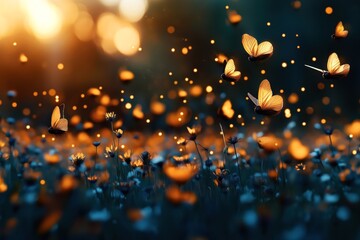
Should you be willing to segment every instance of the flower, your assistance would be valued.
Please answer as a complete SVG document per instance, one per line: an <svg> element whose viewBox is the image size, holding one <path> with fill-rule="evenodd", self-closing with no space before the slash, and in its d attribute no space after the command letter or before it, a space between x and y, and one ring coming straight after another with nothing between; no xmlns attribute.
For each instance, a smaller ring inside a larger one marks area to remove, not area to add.
<svg viewBox="0 0 360 240"><path fill-rule="evenodd" d="M128 149L123 155L119 155L119 158L123 161L124 161L129 165L131 161L131 157L132 153L130 149Z"/></svg>
<svg viewBox="0 0 360 240"><path fill-rule="evenodd" d="M100 145L100 141L94 141L92 144L96 147L98 147Z"/></svg>
<svg viewBox="0 0 360 240"><path fill-rule="evenodd" d="M239 142L240 139L236 136L232 137L230 137L227 139L227 143L233 145L234 145Z"/></svg>
<svg viewBox="0 0 360 240"><path fill-rule="evenodd" d="M323 132L327 135L329 136L332 135L334 128L332 126L328 125L324 126L323 127Z"/></svg>
<svg viewBox="0 0 360 240"><path fill-rule="evenodd" d="M178 146L179 145L185 146L187 144L187 140L185 138L181 137L180 137L177 142Z"/></svg>
<svg viewBox="0 0 360 240"><path fill-rule="evenodd" d="M306 165L302 163L297 164L295 165L295 169L298 171L305 171L306 169Z"/></svg>
<svg viewBox="0 0 360 240"><path fill-rule="evenodd" d="M72 162L75 167L80 167L84 161L85 159L85 155L83 153L79 152L80 153L72 154L70 158Z"/></svg>
<svg viewBox="0 0 360 240"><path fill-rule="evenodd" d="M113 122L115 120L116 116L117 115L113 112L109 112L105 114L106 121Z"/></svg>
<svg viewBox="0 0 360 240"><path fill-rule="evenodd" d="M114 158L115 156L115 152L117 151L117 147L113 145L109 146L111 147L106 147L105 152L104 154L106 158Z"/></svg>
<svg viewBox="0 0 360 240"><path fill-rule="evenodd" d="M188 133L189 131L190 136L189 140L194 141L196 140L197 136L200 131L200 127L199 126L195 126L191 128L189 127L187 127Z"/></svg>
<svg viewBox="0 0 360 240"><path fill-rule="evenodd" d="M119 128L120 129L117 129L113 131L116 136L118 139L122 137L123 133L123 130Z"/></svg>
<svg viewBox="0 0 360 240"><path fill-rule="evenodd" d="M135 159L130 162L130 165L134 168L141 168L144 164L142 159L140 158L136 159Z"/></svg>

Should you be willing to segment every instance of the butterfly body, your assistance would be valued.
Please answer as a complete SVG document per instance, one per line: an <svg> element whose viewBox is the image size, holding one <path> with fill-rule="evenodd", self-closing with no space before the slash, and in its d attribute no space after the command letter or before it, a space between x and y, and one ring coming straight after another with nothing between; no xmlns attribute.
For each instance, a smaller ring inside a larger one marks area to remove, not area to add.
<svg viewBox="0 0 360 240"><path fill-rule="evenodd" d="M241 76L241 72L240 71L236 71L235 66L233 59L229 59L227 62L225 59L224 64L224 73L222 73L220 77L224 80L230 82L235 82L239 80Z"/></svg>
<svg viewBox="0 0 360 240"><path fill-rule="evenodd" d="M56 129L52 127L51 126L48 130L49 133L52 134L56 135L60 135L64 133L65 133L65 131L58 129Z"/></svg>
<svg viewBox="0 0 360 240"><path fill-rule="evenodd" d="M267 54L256 57L252 56L248 56L248 60L252 62L260 61L268 58L272 56L272 52L271 54Z"/></svg>
<svg viewBox="0 0 360 240"><path fill-rule="evenodd" d="M325 79L333 79L342 78L347 76L350 70L350 65L348 64L344 64L340 65L340 61L336 53L332 53L328 58L327 66L327 70L320 69L306 64L304 65L307 67L322 73L322 77Z"/></svg>
<svg viewBox="0 0 360 240"><path fill-rule="evenodd" d="M254 111L258 114L269 116L274 116L278 114L279 114L283 107L283 100L281 96L279 95L275 95L273 96L269 81L265 79L260 84L258 94L258 99L253 96L252 94L248 93L249 98L255 105Z"/></svg>
<svg viewBox="0 0 360 240"><path fill-rule="evenodd" d="M331 74L330 72L326 71L325 70L322 74L322 77L325 79L338 79L344 77L344 75L338 74Z"/></svg>
<svg viewBox="0 0 360 240"><path fill-rule="evenodd" d="M259 106L255 106L254 111L256 113L261 115L270 116L275 116L279 114L280 112L281 111L269 110L264 110Z"/></svg>
<svg viewBox="0 0 360 240"><path fill-rule="evenodd" d="M68 120L63 116L62 118L60 113L60 109L57 105L52 112L51 121L51 126L48 130L48 131L50 134L59 135L65 133L68 129Z"/></svg>
<svg viewBox="0 0 360 240"><path fill-rule="evenodd" d="M273 52L273 48L272 44L268 41L260 42L262 43L258 44L257 40L252 36L248 34L243 34L242 39L242 44L244 48L244 49L248 54L249 55L248 60L254 62L254 61L258 61L266 59L272 56Z"/></svg>

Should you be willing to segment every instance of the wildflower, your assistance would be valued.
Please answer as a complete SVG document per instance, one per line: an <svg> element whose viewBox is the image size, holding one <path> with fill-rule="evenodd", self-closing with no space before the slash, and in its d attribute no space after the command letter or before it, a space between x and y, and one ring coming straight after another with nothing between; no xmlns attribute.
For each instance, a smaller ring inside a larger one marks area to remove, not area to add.
<svg viewBox="0 0 360 240"><path fill-rule="evenodd" d="M117 115L113 112L109 112L105 114L106 121L113 122L115 120L116 116Z"/></svg>
<svg viewBox="0 0 360 240"><path fill-rule="evenodd" d="M190 136L189 140L194 141L196 140L197 136L200 131L200 127L196 127L196 126L192 128L188 127L187 126L188 133L189 131Z"/></svg>
<svg viewBox="0 0 360 240"><path fill-rule="evenodd" d="M305 171L306 169L306 165L302 163L297 164L295 165L295 169L298 171Z"/></svg>
<svg viewBox="0 0 360 240"><path fill-rule="evenodd" d="M123 134L123 130L119 128L120 129L117 129L113 131L117 138L120 139L121 138Z"/></svg>
<svg viewBox="0 0 360 240"><path fill-rule="evenodd" d="M109 146L111 147L106 147L105 152L104 154L106 158L114 158L115 156L115 152L117 151L117 147L113 145Z"/></svg>
<svg viewBox="0 0 360 240"><path fill-rule="evenodd" d="M88 175L87 180L90 181L88 182L93 184L96 183L98 179L99 178L95 175L91 176L89 176Z"/></svg>
<svg viewBox="0 0 360 240"><path fill-rule="evenodd" d="M325 125L327 126L323 126L323 132L327 135L329 136L332 135L334 128L329 125Z"/></svg>
<svg viewBox="0 0 360 240"><path fill-rule="evenodd" d="M119 190L120 190L122 194L126 196L129 192L131 188L134 184L134 182L132 181L129 181L125 182L120 182L119 185Z"/></svg>
<svg viewBox="0 0 360 240"><path fill-rule="evenodd" d="M232 137L230 137L227 139L227 143L233 145L234 145L240 141L240 139L236 136Z"/></svg>
<svg viewBox="0 0 360 240"><path fill-rule="evenodd" d="M83 163L85 159L85 155L82 153L80 152L78 153L70 155L72 156L70 157L73 164L76 168L80 167Z"/></svg>
<svg viewBox="0 0 360 240"><path fill-rule="evenodd" d="M185 155L177 156L172 156L172 157L175 161L177 163L189 163L190 159L190 155L188 154L183 154Z"/></svg>
<svg viewBox="0 0 360 240"><path fill-rule="evenodd" d="M127 150L123 155L119 155L119 158L123 161L124 161L129 165L131 161L131 150Z"/></svg>
<svg viewBox="0 0 360 240"><path fill-rule="evenodd" d="M142 159L140 158L136 159L135 159L130 162L131 167L135 168L139 168L143 167L144 164Z"/></svg>
<svg viewBox="0 0 360 240"><path fill-rule="evenodd" d="M181 137L180 137L177 142L178 146L179 145L185 146L187 144L187 140L185 138Z"/></svg>

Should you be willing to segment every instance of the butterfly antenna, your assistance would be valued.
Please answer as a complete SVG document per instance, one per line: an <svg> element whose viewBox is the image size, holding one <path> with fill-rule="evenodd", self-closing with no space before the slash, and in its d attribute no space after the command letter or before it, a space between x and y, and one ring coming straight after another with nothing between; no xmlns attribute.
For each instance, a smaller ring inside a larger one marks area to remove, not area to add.
<svg viewBox="0 0 360 240"><path fill-rule="evenodd" d="M323 73L326 71L309 65L305 64L304 66L305 66L312 69L320 72Z"/></svg>
<svg viewBox="0 0 360 240"><path fill-rule="evenodd" d="M64 116L65 104L63 102L60 106L64 107L62 109L62 118L64 118Z"/></svg>

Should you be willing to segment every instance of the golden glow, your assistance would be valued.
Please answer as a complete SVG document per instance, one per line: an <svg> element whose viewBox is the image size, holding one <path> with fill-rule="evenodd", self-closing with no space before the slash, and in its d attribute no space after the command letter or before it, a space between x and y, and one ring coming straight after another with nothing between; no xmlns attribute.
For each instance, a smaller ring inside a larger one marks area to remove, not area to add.
<svg viewBox="0 0 360 240"><path fill-rule="evenodd" d="M136 53L138 48L140 45L140 37L139 33L135 28L130 25L121 28L117 30L114 37L114 41L116 49L121 53L125 55L132 55Z"/></svg>
<svg viewBox="0 0 360 240"><path fill-rule="evenodd" d="M28 57L23 53L21 53L19 57L19 61L22 63L24 63L28 62Z"/></svg>
<svg viewBox="0 0 360 240"><path fill-rule="evenodd" d="M63 17L59 9L54 4L49 1L45 0L34 0L30 1L24 0L20 2L22 6L23 6L27 24L30 29L37 38L42 39L48 39L53 37L57 35L60 31L62 27L62 23Z"/></svg>
<svg viewBox="0 0 360 240"><path fill-rule="evenodd" d="M118 74L119 78L122 82L126 83L134 79L135 76L133 72L128 70L119 70Z"/></svg>
<svg viewBox="0 0 360 240"><path fill-rule="evenodd" d="M64 64L63 63L59 63L57 66L58 70L63 70L64 68Z"/></svg>
<svg viewBox="0 0 360 240"><path fill-rule="evenodd" d="M198 171L198 167L196 164L192 163L180 165L176 166L169 161L166 161L163 166L163 170L167 177L171 178L170 179L178 184L183 184L185 183L193 177Z"/></svg>
<svg viewBox="0 0 360 240"><path fill-rule="evenodd" d="M277 138L274 136L268 135L270 136L265 136L257 138L256 140L260 148L261 148L268 152L272 152L280 148L281 148L282 144L282 140Z"/></svg>
<svg viewBox="0 0 360 240"><path fill-rule="evenodd" d="M140 20L144 15L147 9L148 5L148 4L147 0L120 0L119 5L119 11L122 16L123 17L127 20L131 22L136 22Z"/></svg>
<svg viewBox="0 0 360 240"><path fill-rule="evenodd" d="M214 90L213 89L209 84L206 88L206 92L209 93L210 93Z"/></svg>
<svg viewBox="0 0 360 240"><path fill-rule="evenodd" d="M329 6L325 8L325 12L327 15L331 15L333 12L333 8Z"/></svg>
<svg viewBox="0 0 360 240"><path fill-rule="evenodd" d="M173 26L169 26L167 27L167 31L169 34L173 34L175 31L175 27Z"/></svg>
<svg viewBox="0 0 360 240"><path fill-rule="evenodd" d="M306 159L309 155L310 150L309 149L307 146L303 145L301 141L299 139L295 138L290 142L288 149L289 154L296 160L302 160Z"/></svg>

